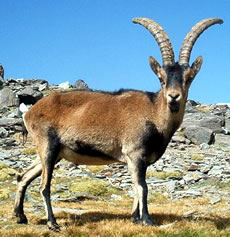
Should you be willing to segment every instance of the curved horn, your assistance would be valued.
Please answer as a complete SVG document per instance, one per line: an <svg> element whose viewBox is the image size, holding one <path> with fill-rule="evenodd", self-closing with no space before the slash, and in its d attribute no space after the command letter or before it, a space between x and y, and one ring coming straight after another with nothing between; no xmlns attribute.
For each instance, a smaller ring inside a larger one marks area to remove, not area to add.
<svg viewBox="0 0 230 237"><path fill-rule="evenodd" d="M141 24L143 26L153 35L158 44L159 45L162 56L163 64L164 66L169 65L171 65L175 63L174 58L174 54L172 46L168 36L160 25L154 21L150 19L146 18L135 18L132 20L134 24L135 23Z"/></svg>
<svg viewBox="0 0 230 237"><path fill-rule="evenodd" d="M179 63L180 65L185 64L189 64L189 61L191 53L193 46L198 38L207 28L213 25L218 23L221 24L223 23L223 20L218 18L208 18L210 19L205 19L196 24L190 31L186 36L182 45L179 56Z"/></svg>

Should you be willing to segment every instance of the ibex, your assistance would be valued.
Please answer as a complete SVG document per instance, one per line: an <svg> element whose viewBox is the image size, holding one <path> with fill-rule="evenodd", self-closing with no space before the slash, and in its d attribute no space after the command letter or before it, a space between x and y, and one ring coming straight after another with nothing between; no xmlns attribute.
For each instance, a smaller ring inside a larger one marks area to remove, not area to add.
<svg viewBox="0 0 230 237"><path fill-rule="evenodd" d="M220 19L214 18L202 20L194 26L185 38L179 54L179 61L175 63L173 49L168 36L159 24L149 18L134 18L132 22L141 24L153 35L159 46L161 51L163 62L163 67L151 56L149 61L151 68L160 80L161 86L160 91L156 93L133 90L121 90L114 93L94 91L55 92L37 102L24 116L24 123L37 149L38 157L26 171L18 176L18 184L14 209L14 214L17 218L18 223L28 223L23 208L24 196L28 186L37 176L42 175L40 192L43 198L48 220L47 224L50 229L55 230L60 229L53 214L50 197L50 185L55 164L63 158L76 164L97 165L103 165L115 162L122 162L127 164L134 184L136 194L134 200L132 212L132 221L146 225L155 225L148 212L147 201L148 188L145 180L147 167L157 161L163 154L172 136L182 122L189 88L193 80L201 68L202 62L202 56L198 57L190 67L189 60L193 45L203 31L215 24L224 22Z"/></svg>

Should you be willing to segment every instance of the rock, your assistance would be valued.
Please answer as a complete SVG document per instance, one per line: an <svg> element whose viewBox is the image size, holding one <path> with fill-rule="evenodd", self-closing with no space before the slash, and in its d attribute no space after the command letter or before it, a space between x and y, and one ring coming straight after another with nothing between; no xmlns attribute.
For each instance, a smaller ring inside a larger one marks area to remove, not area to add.
<svg viewBox="0 0 230 237"><path fill-rule="evenodd" d="M216 196L210 200L209 202L212 206L213 205L221 201L221 197L220 196Z"/></svg>
<svg viewBox="0 0 230 237"><path fill-rule="evenodd" d="M200 143L200 148L203 150L208 149L210 146L206 143L202 143L201 145Z"/></svg>
<svg viewBox="0 0 230 237"><path fill-rule="evenodd" d="M0 118L0 126L6 127L7 126L21 125L22 123L22 119L14 118Z"/></svg>
<svg viewBox="0 0 230 237"><path fill-rule="evenodd" d="M89 90L89 88L87 84L82 80L81 81L80 79L76 81L74 85L75 88L79 90Z"/></svg>
<svg viewBox="0 0 230 237"><path fill-rule="evenodd" d="M8 133L9 134L7 130L5 128L1 127L0 128L0 138L3 138L8 137Z"/></svg>
<svg viewBox="0 0 230 237"><path fill-rule="evenodd" d="M23 103L27 105L35 104L37 101L43 97L43 94L42 93L27 86L26 88L17 93L20 103L20 104Z"/></svg>
<svg viewBox="0 0 230 237"><path fill-rule="evenodd" d="M173 136L171 141L174 142L178 143L182 143L185 144L186 143L186 139L185 138L181 136L176 135L174 136Z"/></svg>
<svg viewBox="0 0 230 237"><path fill-rule="evenodd" d="M188 100L186 104L185 112L188 113L192 113L196 111L195 106L199 105L198 104L198 103L192 100Z"/></svg>
<svg viewBox="0 0 230 237"><path fill-rule="evenodd" d="M19 103L19 101L15 94L10 88L6 87L1 90L0 91L0 105L3 106L17 106Z"/></svg>
<svg viewBox="0 0 230 237"><path fill-rule="evenodd" d="M62 89L66 89L70 88L70 84L69 81L68 81L61 83L57 86Z"/></svg>
<svg viewBox="0 0 230 237"><path fill-rule="evenodd" d="M4 79L4 69L1 63L0 65L0 77Z"/></svg>
<svg viewBox="0 0 230 237"><path fill-rule="evenodd" d="M3 88L4 84L4 80L1 76L0 78L0 90Z"/></svg>
<svg viewBox="0 0 230 237"><path fill-rule="evenodd" d="M198 181L202 178L202 173L198 172L188 172L183 178L186 184L189 184L194 183Z"/></svg>
<svg viewBox="0 0 230 237"><path fill-rule="evenodd" d="M222 174L223 170L224 169L220 166L217 165L213 166L213 167L208 173L209 176L218 176Z"/></svg>
<svg viewBox="0 0 230 237"><path fill-rule="evenodd" d="M49 87L48 83L46 83L39 85L39 86L38 90L41 91L48 90L49 88Z"/></svg>
<svg viewBox="0 0 230 237"><path fill-rule="evenodd" d="M222 132L222 128L224 125L225 124L224 119L217 116L209 116L211 117L206 117L204 118L200 121L199 121L198 125L201 127L205 127L210 129L214 132L216 133L220 133Z"/></svg>
<svg viewBox="0 0 230 237"><path fill-rule="evenodd" d="M87 213L87 211L83 210L74 209L70 208L67 208L63 207L65 208L59 207L52 207L54 214L56 214L62 212L68 213L74 215L81 215L85 213Z"/></svg>
<svg viewBox="0 0 230 237"><path fill-rule="evenodd" d="M220 146L224 148L228 148L226 149L230 150L230 136L228 135L220 134L216 134L215 139L215 145Z"/></svg>
<svg viewBox="0 0 230 237"><path fill-rule="evenodd" d="M211 144L214 142L214 134L212 130L208 128L207 128L193 125L186 128L185 129L184 133L185 137L191 141L195 144L200 144L204 143Z"/></svg>

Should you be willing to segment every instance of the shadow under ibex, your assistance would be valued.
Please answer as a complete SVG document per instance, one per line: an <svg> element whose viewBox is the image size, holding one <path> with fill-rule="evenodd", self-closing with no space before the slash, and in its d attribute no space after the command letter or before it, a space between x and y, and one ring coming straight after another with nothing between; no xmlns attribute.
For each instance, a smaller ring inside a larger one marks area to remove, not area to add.
<svg viewBox="0 0 230 237"><path fill-rule="evenodd" d="M113 220L128 220L132 221L130 215L122 214L117 214L98 212L88 212L81 215L69 214L70 213L60 212L57 216L57 221L63 219L65 220L64 225L68 226L69 225L83 226L84 225L90 222L92 222L96 223L101 221L104 220L112 221ZM177 222L185 220L190 221L208 221L213 222L217 229L219 230L223 230L230 226L230 218L214 217L199 217L193 218L192 216L190 217L184 217L183 215L165 214L152 214L151 217L156 223L157 225L155 226L160 226L164 223L167 222L174 223L172 222ZM45 224L46 222L44 219L43 220L39 220L37 224Z"/></svg>

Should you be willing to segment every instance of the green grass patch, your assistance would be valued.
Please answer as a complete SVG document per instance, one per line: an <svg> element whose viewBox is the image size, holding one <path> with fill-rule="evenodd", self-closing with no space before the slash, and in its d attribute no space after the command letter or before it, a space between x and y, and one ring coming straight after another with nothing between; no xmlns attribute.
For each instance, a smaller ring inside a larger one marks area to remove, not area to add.
<svg viewBox="0 0 230 237"><path fill-rule="evenodd" d="M33 147L29 147L31 148L26 148L22 150L22 153L26 155L32 155L37 154L37 152L35 148Z"/></svg>
<svg viewBox="0 0 230 237"><path fill-rule="evenodd" d="M145 177L149 178L153 177L165 180L169 178L176 177L182 177L183 174L180 172L174 171L176 172L163 172L151 171L147 171L147 176Z"/></svg>
<svg viewBox="0 0 230 237"><path fill-rule="evenodd" d="M91 165L93 166L87 166L87 167L90 171L92 173L95 175L99 173L104 170L104 166L103 165L101 166L97 165L99 166L95 166Z"/></svg>
<svg viewBox="0 0 230 237"><path fill-rule="evenodd" d="M199 161L203 161L204 159L204 155L200 154L192 154L191 157L192 160Z"/></svg>
<svg viewBox="0 0 230 237"><path fill-rule="evenodd" d="M113 194L121 194L122 192L121 190L110 186L105 181L92 179L86 178L80 178L82 179L77 179L75 182L70 185L69 190L74 193L87 193L94 196L101 197L110 197L112 193Z"/></svg>

